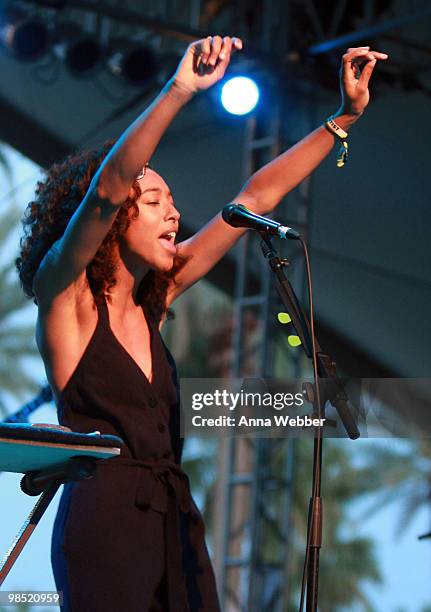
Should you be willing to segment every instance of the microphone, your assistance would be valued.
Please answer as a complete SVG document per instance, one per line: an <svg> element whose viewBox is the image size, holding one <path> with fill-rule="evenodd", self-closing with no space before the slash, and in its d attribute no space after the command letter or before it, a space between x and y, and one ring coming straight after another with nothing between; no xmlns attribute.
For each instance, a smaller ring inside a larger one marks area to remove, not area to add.
<svg viewBox="0 0 431 612"><path fill-rule="evenodd" d="M241 227L255 230L261 233L265 233L285 239L291 239L298 240L300 236L298 232L292 228L283 225L271 219L255 214L242 205L233 203L225 206L222 210L222 217L225 222L234 227Z"/></svg>

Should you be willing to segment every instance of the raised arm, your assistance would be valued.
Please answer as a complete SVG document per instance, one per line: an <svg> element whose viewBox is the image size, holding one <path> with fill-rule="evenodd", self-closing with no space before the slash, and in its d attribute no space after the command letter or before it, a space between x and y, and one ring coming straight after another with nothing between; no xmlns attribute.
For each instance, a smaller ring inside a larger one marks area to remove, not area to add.
<svg viewBox="0 0 431 612"><path fill-rule="evenodd" d="M247 205L243 199L252 200L253 211L263 214L272 211L285 195L293 189L313 171L330 152L337 140L322 124L304 139L254 174L234 200ZM386 59L388 55L370 50L368 47L353 49L348 49L342 60L340 75L341 92L342 100L339 110L332 116L338 126L347 132L362 114L369 101L369 95L368 84L377 61ZM361 74L359 67L365 63Z"/></svg>
<svg viewBox="0 0 431 612"><path fill-rule="evenodd" d="M294 146L256 172L245 184L233 201L244 205L257 214L266 214L272 211L286 194L292 190L314 170L330 152L336 140L333 135L322 125ZM180 253L190 257L188 262L176 277L176 285L172 285L168 298L169 304L188 287L208 272L247 230L230 227L224 222L220 213L199 232L188 240L179 245ZM338 126L347 132L363 112L369 101L368 84L377 61L387 59L387 54L371 51L369 47L348 49L343 56L340 72L341 106L333 116ZM363 65L362 73L359 68Z"/></svg>
<svg viewBox="0 0 431 612"><path fill-rule="evenodd" d="M136 177L152 155L164 133L178 112L196 92L209 88L222 77L229 63L232 47L239 49L243 46L240 40L215 36L200 40L190 45L181 61L175 74L148 108L127 128L107 155L92 180L83 200L71 218L61 239L55 243L42 262L34 280L34 291L38 297L42 294L48 301L60 293L78 279L93 258L111 227L122 205L127 198Z"/></svg>
<svg viewBox="0 0 431 612"><path fill-rule="evenodd" d="M229 63L232 49L242 49L242 42L237 38L210 36L189 46L174 76L148 110L131 125L120 138L107 157L100 170L98 181L98 189L100 194L114 204L121 204L126 199L133 181L145 163L149 161L161 137L181 107L198 91L207 89L222 78Z"/></svg>

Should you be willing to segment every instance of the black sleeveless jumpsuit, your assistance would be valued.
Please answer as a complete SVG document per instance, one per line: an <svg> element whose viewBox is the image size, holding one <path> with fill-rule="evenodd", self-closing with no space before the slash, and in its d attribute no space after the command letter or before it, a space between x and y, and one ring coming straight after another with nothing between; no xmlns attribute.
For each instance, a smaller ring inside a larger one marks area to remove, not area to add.
<svg viewBox="0 0 431 612"><path fill-rule="evenodd" d="M119 435L126 442L119 457L99 462L95 476L89 480L65 484L54 525L52 544L52 563L57 589L63 591L64 603L63 610L75 612L135 612L158 611L181 612L190 611L220 612L214 576L204 538L204 523L190 493L189 482L181 467L182 440L179 433L180 415L178 384L175 364L161 337L156 325L149 320L154 381L150 382L110 329L108 309L105 303L98 306L98 323L84 354L62 393L58 405L59 422L76 431Z"/></svg>

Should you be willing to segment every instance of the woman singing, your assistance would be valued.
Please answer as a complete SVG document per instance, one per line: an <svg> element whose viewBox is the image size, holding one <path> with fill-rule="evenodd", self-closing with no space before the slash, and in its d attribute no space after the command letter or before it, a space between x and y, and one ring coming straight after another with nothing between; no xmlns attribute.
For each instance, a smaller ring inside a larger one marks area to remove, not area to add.
<svg viewBox="0 0 431 612"><path fill-rule="evenodd" d="M75 431L118 435L126 442L119 457L99 463L94 479L65 484L54 526L52 556L55 581L64 598L63 609L79 612L211 611L219 610L214 576L205 542L203 520L192 498L186 474L181 469L178 386L174 360L163 343L159 331L169 306L180 294L208 272L245 232L228 226L218 214L192 238L176 245L180 216L170 190L161 175L147 165L166 129L183 106L198 92L209 88L223 77L233 51L242 49L241 39L214 36L190 44L174 75L151 105L129 127L116 142L71 156L49 169L24 217L25 232L17 265L25 294L35 299L38 309L36 339L57 404L59 422ZM269 213L288 192L313 171L331 150L336 138L324 125L252 176L234 200L259 214ZM368 83L377 60L388 56L365 48L349 49L343 57L341 76L342 102L332 121L346 132L369 103Z"/></svg>

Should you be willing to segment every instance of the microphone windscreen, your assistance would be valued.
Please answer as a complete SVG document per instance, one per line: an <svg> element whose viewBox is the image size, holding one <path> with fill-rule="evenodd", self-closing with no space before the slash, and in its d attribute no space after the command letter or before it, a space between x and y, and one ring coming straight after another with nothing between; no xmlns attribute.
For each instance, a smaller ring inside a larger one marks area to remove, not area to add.
<svg viewBox="0 0 431 612"><path fill-rule="evenodd" d="M228 204L223 207L222 212L222 217L225 222L230 223L234 213L237 206L234 204Z"/></svg>
<svg viewBox="0 0 431 612"><path fill-rule="evenodd" d="M222 210L222 217L225 222L234 227L251 227L248 223L249 219L253 215L244 205L232 203L225 206Z"/></svg>

